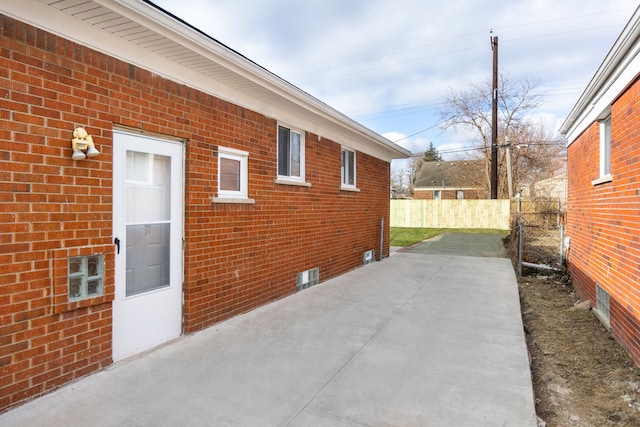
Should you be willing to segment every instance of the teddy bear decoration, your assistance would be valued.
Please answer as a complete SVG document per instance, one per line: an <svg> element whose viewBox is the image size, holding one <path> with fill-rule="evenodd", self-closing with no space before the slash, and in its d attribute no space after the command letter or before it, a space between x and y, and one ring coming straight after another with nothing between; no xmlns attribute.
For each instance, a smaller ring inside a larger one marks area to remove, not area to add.
<svg viewBox="0 0 640 427"><path fill-rule="evenodd" d="M95 157L101 153L96 149L92 138L85 129L81 127L77 127L73 132L72 147L73 151L72 158L74 160L81 160L87 157Z"/></svg>

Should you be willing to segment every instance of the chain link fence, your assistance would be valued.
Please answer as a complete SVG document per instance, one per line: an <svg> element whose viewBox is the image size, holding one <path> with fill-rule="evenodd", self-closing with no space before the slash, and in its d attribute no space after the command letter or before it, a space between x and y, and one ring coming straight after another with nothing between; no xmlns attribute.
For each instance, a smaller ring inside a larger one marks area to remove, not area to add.
<svg viewBox="0 0 640 427"><path fill-rule="evenodd" d="M564 206L557 200L535 200L527 201L518 199L514 202L511 229L511 251L519 276L534 271L564 271L566 252L564 234Z"/></svg>

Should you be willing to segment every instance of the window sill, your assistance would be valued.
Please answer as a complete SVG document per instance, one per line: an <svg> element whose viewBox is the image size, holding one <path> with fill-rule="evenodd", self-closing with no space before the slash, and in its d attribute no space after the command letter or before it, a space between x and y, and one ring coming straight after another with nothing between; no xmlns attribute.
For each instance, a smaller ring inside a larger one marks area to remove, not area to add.
<svg viewBox="0 0 640 427"><path fill-rule="evenodd" d="M226 204L255 204L255 199L247 198L214 197L210 197L211 203Z"/></svg>
<svg viewBox="0 0 640 427"><path fill-rule="evenodd" d="M276 185L277 184L284 185L298 186L305 187L311 187L311 183L309 183L302 181L290 180L279 178L275 180Z"/></svg>
<svg viewBox="0 0 640 427"><path fill-rule="evenodd" d="M355 187L351 187L341 186L340 190L342 191L353 192L360 192L360 189Z"/></svg>
<svg viewBox="0 0 640 427"><path fill-rule="evenodd" d="M592 181L591 184L594 186L600 185L605 183L612 182L613 180L613 176L610 174L608 174Z"/></svg>

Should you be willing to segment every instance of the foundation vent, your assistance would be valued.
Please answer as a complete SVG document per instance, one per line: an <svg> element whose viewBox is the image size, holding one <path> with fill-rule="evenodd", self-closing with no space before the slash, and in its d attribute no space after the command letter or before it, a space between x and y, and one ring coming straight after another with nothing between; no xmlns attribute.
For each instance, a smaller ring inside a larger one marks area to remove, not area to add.
<svg viewBox="0 0 640 427"><path fill-rule="evenodd" d="M297 274L297 286L296 288L298 292L309 287L315 285L319 283L319 268L314 268L309 270Z"/></svg>
<svg viewBox="0 0 640 427"><path fill-rule="evenodd" d="M363 264L366 265L374 261L375 259L375 257L374 250L370 250L363 253Z"/></svg>
<svg viewBox="0 0 640 427"><path fill-rule="evenodd" d="M594 313L603 324L609 331L611 330L610 323L610 296L608 292L603 288L599 285L596 284L596 306L593 310Z"/></svg>

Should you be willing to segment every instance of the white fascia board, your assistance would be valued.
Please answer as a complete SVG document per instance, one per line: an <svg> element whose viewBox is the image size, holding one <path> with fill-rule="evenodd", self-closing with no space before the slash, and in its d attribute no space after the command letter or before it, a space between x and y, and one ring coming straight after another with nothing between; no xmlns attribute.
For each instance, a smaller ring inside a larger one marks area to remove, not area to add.
<svg viewBox="0 0 640 427"><path fill-rule="evenodd" d="M558 131L567 138L569 146L595 121L602 118L603 113L607 111L613 102L625 89L628 85L640 72L640 6L638 8L618 38L573 108Z"/></svg>
<svg viewBox="0 0 640 427"><path fill-rule="evenodd" d="M37 0L7 0L2 6L2 13L29 24L93 49L175 81L199 89L236 104L249 103L248 96L226 85L143 48L137 46L72 16L52 8Z"/></svg>
<svg viewBox="0 0 640 427"><path fill-rule="evenodd" d="M296 117L295 125L318 135L326 137L339 143L346 138L358 150L366 153L373 150L370 154L388 161L392 159L409 157L411 153L349 118L343 114L234 51L176 20L142 3L132 3L120 0L95 0L110 8L112 3L116 3L115 10L130 17L130 8L134 8L141 16L141 21L150 26L156 31L175 41L179 40L181 44L218 63L222 63L227 68L289 101L299 106L301 110L291 113L286 109L273 110L273 104L267 104L269 116L280 120ZM325 126L318 125L318 116L327 121L334 130L333 132ZM260 107L246 106L264 114L268 112L263 109L265 105L262 101ZM313 117L303 118L311 113ZM375 146L370 146L370 142L375 142ZM226 99L234 103L234 99ZM146 23L151 19L153 23Z"/></svg>
<svg viewBox="0 0 640 427"><path fill-rule="evenodd" d="M166 14L141 1L104 0L93 0L99 4L110 9L197 53L203 57L222 66L245 79L269 91L283 100L281 105L255 97L134 44L36 0L6 0L1 7L2 12L19 20L155 73L171 80L181 83L277 120L283 121L339 143L345 142L362 152L386 161L396 158L410 157L411 153L351 119L232 50Z"/></svg>

